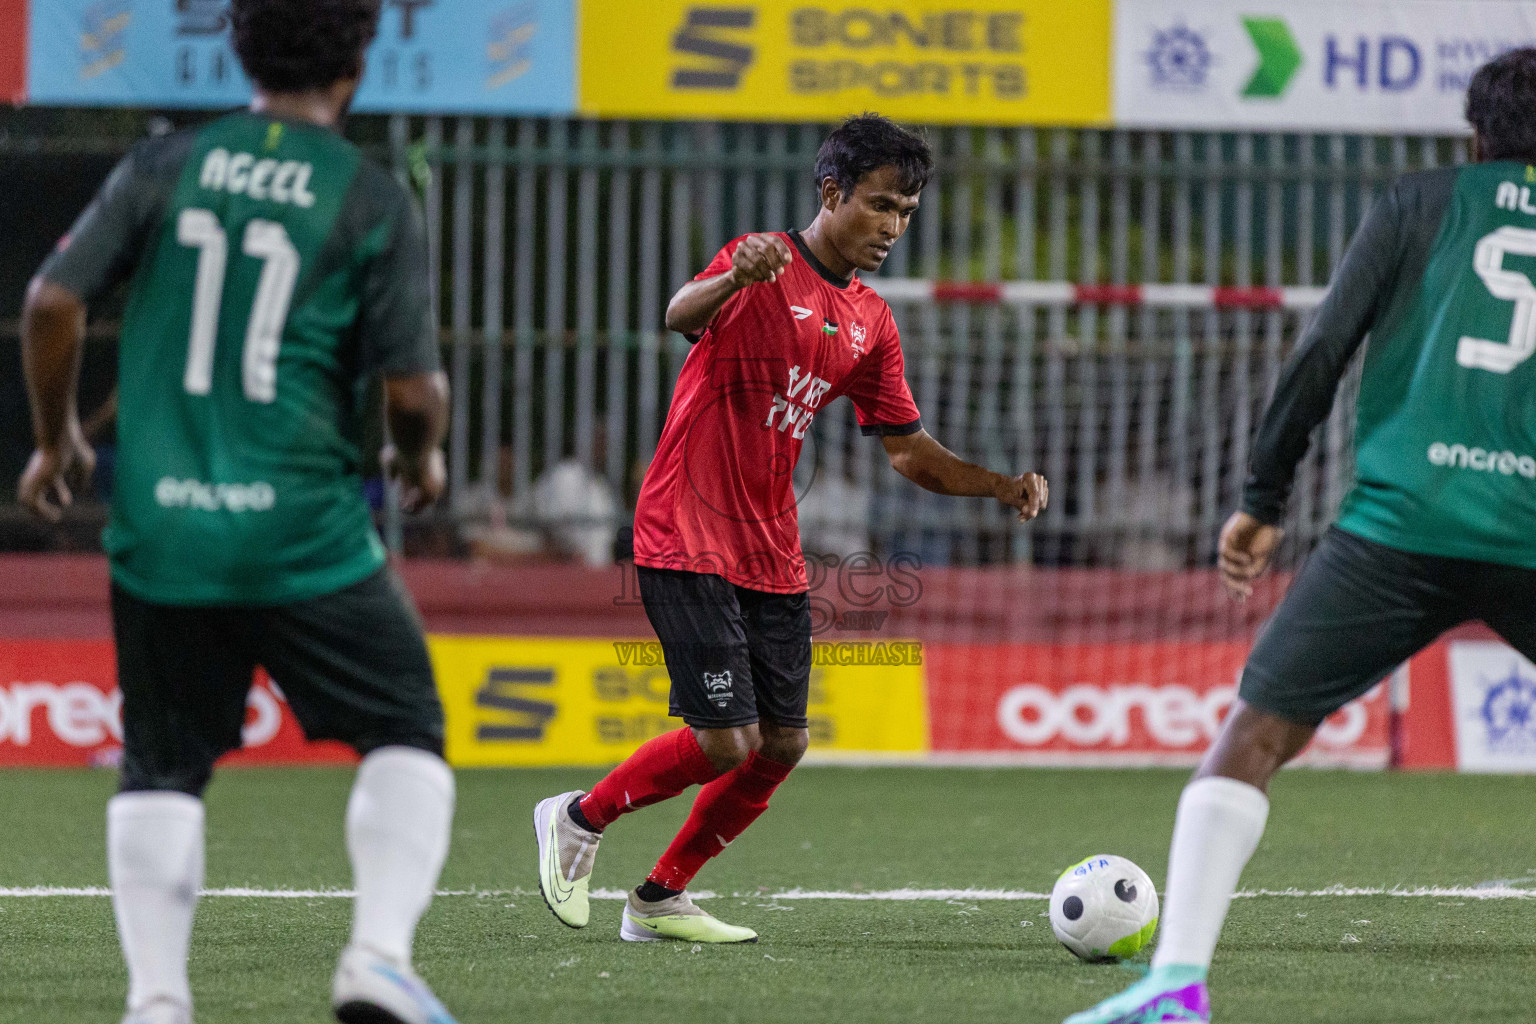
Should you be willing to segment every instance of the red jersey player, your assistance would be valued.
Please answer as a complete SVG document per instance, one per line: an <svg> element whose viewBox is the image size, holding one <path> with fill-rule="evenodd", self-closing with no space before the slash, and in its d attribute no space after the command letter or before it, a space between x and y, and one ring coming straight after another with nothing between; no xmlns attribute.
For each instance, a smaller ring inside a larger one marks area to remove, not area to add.
<svg viewBox="0 0 1536 1024"><path fill-rule="evenodd" d="M733 241L669 303L666 325L696 342L681 371L662 436L641 490L635 521L635 557L643 603L662 645L671 681L671 712L688 726L650 741L593 788L548 798L535 809L542 893L556 917L573 928L589 922L588 883L602 830L622 814L703 785L684 827L644 883L628 896L620 936L631 941L751 942L755 932L720 922L694 905L684 890L700 868L754 822L806 750L808 690L812 656L809 602L791 476L813 417L840 395L851 398L864 433L881 437L893 468L926 489L946 495L995 497L1028 521L1046 506L1046 481L1038 475L1008 476L960 460L925 432L906 380L900 340L889 308L855 273L877 270L908 225L933 164L927 142L883 117L867 115L845 121L818 152L815 175L822 208L804 232L748 235Z"/></svg>

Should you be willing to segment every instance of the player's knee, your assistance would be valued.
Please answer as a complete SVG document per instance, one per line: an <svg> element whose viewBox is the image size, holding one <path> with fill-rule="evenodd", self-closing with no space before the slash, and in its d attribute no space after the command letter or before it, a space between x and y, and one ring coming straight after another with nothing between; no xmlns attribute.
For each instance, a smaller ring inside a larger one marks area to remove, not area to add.
<svg viewBox="0 0 1536 1024"><path fill-rule="evenodd" d="M780 729L764 735L760 752L762 756L779 763L792 766L797 765L807 752L809 741L809 732L805 729Z"/></svg>
<svg viewBox="0 0 1536 1024"><path fill-rule="evenodd" d="M1316 729L1316 725L1295 721L1239 701L1224 724L1221 732L1197 773L1197 777L1220 776L1235 779L1264 790L1273 775L1304 748Z"/></svg>
<svg viewBox="0 0 1536 1024"><path fill-rule="evenodd" d="M744 763L750 755L762 747L762 738L757 726L753 724L729 729L695 729L695 735L703 752L717 771L723 774L732 770Z"/></svg>

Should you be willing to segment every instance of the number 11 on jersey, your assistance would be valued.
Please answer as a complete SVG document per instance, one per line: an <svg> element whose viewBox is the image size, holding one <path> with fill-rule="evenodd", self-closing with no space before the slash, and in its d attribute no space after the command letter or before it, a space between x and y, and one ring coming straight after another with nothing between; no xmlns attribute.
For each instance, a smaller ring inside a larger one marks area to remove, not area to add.
<svg viewBox="0 0 1536 1024"><path fill-rule="evenodd" d="M281 223L255 218L248 223L242 241L243 254L264 261L247 327L242 363L243 390L248 401L271 404L276 395L276 366L282 335L300 269L300 257ZM228 237L215 215L206 209L191 208L183 210L178 219L178 243L199 251L196 273L184 387L189 394L206 395L211 391L214 350L217 337L228 258Z"/></svg>

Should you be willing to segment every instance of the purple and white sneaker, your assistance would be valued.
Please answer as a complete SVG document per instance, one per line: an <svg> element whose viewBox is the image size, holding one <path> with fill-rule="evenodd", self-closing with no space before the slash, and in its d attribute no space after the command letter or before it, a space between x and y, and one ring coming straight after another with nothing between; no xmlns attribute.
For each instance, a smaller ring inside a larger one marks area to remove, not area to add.
<svg viewBox="0 0 1536 1024"><path fill-rule="evenodd" d="M1154 969L1142 980L1123 992L1102 1002L1098 1006L1068 1018L1063 1024L1210 1024L1209 1000L1205 981L1206 970L1194 966L1170 965Z"/></svg>

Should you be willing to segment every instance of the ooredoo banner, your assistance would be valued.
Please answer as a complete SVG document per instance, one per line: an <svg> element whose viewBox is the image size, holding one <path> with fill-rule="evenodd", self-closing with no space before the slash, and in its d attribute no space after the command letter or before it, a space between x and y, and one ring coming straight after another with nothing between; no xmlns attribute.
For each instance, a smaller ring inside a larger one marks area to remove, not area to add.
<svg viewBox="0 0 1536 1024"><path fill-rule="evenodd" d="M1114 118L1119 125L1167 128L1234 129L1282 129L1437 134L1466 132L1463 108L1467 84L1478 67L1507 50L1536 43L1536 4L1514 0L1359 0L1349 3L1309 0L1252 3L1245 0L1118 0L1115 13Z"/></svg>
<svg viewBox="0 0 1536 1024"><path fill-rule="evenodd" d="M832 120L869 109L916 122L997 124L1101 124L1109 119L1109 0L934 0L921 4L869 4L831 0L757 0L753 2L698 2L694 0L582 0L580 15L580 112L589 116L774 120Z"/></svg>
<svg viewBox="0 0 1536 1024"><path fill-rule="evenodd" d="M932 708L932 749L941 758L1071 765L1192 764L1209 745L1237 695L1237 681L1249 648L1246 643L1168 643L1099 644L927 645L925 649ZM1390 758L1389 713L1385 687L1379 687L1326 720L1302 762L1385 768Z"/></svg>
<svg viewBox="0 0 1536 1024"><path fill-rule="evenodd" d="M367 54L367 67L356 105L362 111L469 113L569 113L574 106L574 0L384 0L380 34ZM236 106L247 100L250 88L230 47L226 0L32 0L29 86L30 102L45 104L213 108Z"/></svg>
<svg viewBox="0 0 1536 1024"><path fill-rule="evenodd" d="M117 763L122 743L121 695L116 685L114 645L107 640L0 640L0 766L101 766ZM337 743L307 743L277 684L259 673L247 699L247 716L242 734L244 749L228 758L232 763L286 763L348 761L353 755Z"/></svg>

